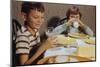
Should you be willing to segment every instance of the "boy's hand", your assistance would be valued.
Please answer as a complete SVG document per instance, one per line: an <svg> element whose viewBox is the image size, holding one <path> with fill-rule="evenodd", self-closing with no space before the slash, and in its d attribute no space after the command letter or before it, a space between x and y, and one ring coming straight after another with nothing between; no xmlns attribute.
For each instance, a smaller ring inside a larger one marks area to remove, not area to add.
<svg viewBox="0 0 100 67"><path fill-rule="evenodd" d="M52 36L48 38L45 43L46 43L47 46L48 44L48 48L56 47L55 43L56 45L57 43L57 37L56 36Z"/></svg>
<svg viewBox="0 0 100 67"><path fill-rule="evenodd" d="M84 27L86 25L79 19L76 20L79 22L79 23L81 27Z"/></svg>
<svg viewBox="0 0 100 67"><path fill-rule="evenodd" d="M68 19L67 26L71 26L72 25L74 21L77 21L75 20L77 19L73 18L69 20Z"/></svg>

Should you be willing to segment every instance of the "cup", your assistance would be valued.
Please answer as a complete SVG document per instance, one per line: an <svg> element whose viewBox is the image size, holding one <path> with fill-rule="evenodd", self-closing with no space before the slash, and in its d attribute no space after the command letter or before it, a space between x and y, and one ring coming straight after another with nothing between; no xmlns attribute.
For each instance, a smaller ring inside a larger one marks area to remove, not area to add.
<svg viewBox="0 0 100 67"><path fill-rule="evenodd" d="M78 28L79 26L79 24L76 20L75 22L74 20L73 25L74 28Z"/></svg>

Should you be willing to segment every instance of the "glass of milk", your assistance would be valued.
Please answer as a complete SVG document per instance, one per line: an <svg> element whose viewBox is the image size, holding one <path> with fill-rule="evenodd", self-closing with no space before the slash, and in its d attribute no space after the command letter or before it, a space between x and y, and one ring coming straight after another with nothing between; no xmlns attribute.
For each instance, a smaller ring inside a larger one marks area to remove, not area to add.
<svg viewBox="0 0 100 67"><path fill-rule="evenodd" d="M76 20L75 22L74 20L73 25L74 28L78 28L79 26L79 24Z"/></svg>

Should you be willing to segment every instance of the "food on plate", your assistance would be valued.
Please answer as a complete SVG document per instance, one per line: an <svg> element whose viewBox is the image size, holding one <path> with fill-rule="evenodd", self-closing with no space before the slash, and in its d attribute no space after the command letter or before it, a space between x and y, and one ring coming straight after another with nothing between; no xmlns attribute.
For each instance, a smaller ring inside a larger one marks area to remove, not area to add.
<svg viewBox="0 0 100 67"><path fill-rule="evenodd" d="M91 39L84 39L85 42L89 44L94 44L95 46L95 40Z"/></svg>
<svg viewBox="0 0 100 67"><path fill-rule="evenodd" d="M75 43L75 39L74 38L66 37L63 35L57 35L57 38L58 44L68 45L73 43L74 41Z"/></svg>
<svg viewBox="0 0 100 67"><path fill-rule="evenodd" d="M91 58L89 59L94 58L95 58L95 45L86 45L84 46L78 46L78 56L82 57Z"/></svg>

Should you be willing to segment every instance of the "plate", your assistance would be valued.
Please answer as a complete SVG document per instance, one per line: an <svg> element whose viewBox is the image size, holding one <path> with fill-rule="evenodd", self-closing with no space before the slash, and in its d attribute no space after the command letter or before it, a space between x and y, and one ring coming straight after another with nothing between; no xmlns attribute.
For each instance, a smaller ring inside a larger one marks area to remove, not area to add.
<svg viewBox="0 0 100 67"><path fill-rule="evenodd" d="M75 38L88 38L89 36L85 34L81 33L68 33L68 36Z"/></svg>
<svg viewBox="0 0 100 67"><path fill-rule="evenodd" d="M72 47L68 48L60 47L54 47L56 48L51 48L46 50L44 54L44 57L56 56L61 55L71 55L78 50L77 49L77 48Z"/></svg>

